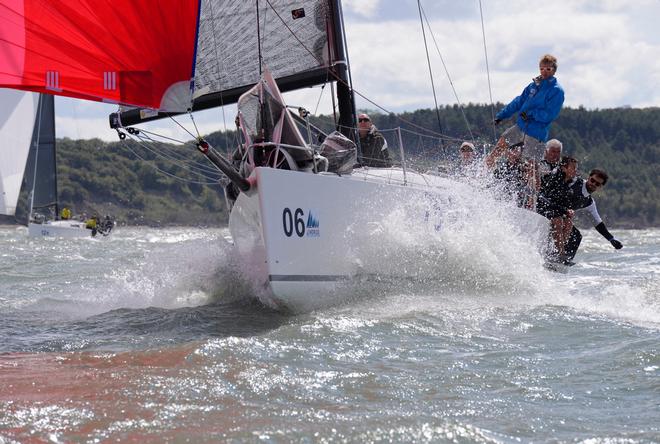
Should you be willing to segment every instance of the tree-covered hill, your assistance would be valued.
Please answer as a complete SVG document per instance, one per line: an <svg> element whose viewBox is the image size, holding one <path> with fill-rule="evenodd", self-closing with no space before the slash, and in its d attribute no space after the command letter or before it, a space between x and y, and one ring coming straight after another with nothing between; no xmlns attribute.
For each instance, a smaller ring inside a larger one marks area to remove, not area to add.
<svg viewBox="0 0 660 444"><path fill-rule="evenodd" d="M596 110L564 108L551 128L550 137L562 140L565 154L575 156L580 163L580 170L585 177L592 168L604 168L609 174L610 180L605 188L595 196L600 213L610 226L643 227L660 225L660 186L657 181L660 174L660 108L633 109L623 108ZM440 132L436 111L428 109L402 114L403 121L394 115L369 114L379 128L390 128L400 126L409 131L402 131L403 144L409 154L420 150L426 158L447 155L455 155L462 140L475 139L478 147L490 147L502 131L512 124L513 120L504 122L493 131L492 119L493 111L490 106L470 104L464 108L465 118L458 106L448 106L440 109L441 132L456 140L448 140L440 147L428 147L415 125ZM499 110L503 104L497 104L494 109ZM468 130L466 120L471 124Z"/></svg>
<svg viewBox="0 0 660 444"><path fill-rule="evenodd" d="M129 141L107 143L97 139L89 140L57 139L60 205L69 207L78 213L112 214L121 224L219 226L227 223L227 214L222 187L211 176L216 174L203 156L190 144L179 146L164 144L139 144ZM656 183L660 172L660 108L591 110L564 108L551 130L551 136L564 142L564 152L578 158L583 174L595 167L606 168L611 180L597 198L599 210L610 226L644 227L660 225L660 186ZM489 147L510 122L505 123L493 131L491 106L469 104L462 110L456 106L447 106L440 109L441 132L448 137L440 144L438 138L422 137L420 127L440 132L436 111L428 109L396 115L369 113L379 129L401 127L407 159L427 167L447 157L455 156L461 140L474 138L479 147ZM235 132L217 132L207 136L211 144L222 150L235 145ZM25 221L27 194L24 190L16 218L3 218L0 222ZM328 130L333 129L326 116L313 121ZM395 133L388 133L391 141Z"/></svg>

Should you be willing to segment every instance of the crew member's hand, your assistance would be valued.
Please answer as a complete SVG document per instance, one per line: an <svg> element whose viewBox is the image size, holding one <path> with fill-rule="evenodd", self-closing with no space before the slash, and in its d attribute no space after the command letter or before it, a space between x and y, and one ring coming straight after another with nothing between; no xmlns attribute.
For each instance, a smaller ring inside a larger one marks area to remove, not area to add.
<svg viewBox="0 0 660 444"><path fill-rule="evenodd" d="M622 243L615 238L614 238L610 240L610 242L614 248L618 250L619 249L623 248L623 247Z"/></svg>
<svg viewBox="0 0 660 444"><path fill-rule="evenodd" d="M521 117L523 121L527 121L528 120L528 116L526 112L524 111L520 113L520 117Z"/></svg>
<svg viewBox="0 0 660 444"><path fill-rule="evenodd" d="M499 125L502 121L502 119L496 118L495 118L493 122L495 126L496 124L496 126Z"/></svg>

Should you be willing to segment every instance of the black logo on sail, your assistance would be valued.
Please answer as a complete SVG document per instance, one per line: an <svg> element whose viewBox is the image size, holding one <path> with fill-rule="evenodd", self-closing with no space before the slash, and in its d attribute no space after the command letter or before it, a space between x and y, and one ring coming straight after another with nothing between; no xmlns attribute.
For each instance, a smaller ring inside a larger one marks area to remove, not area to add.
<svg viewBox="0 0 660 444"><path fill-rule="evenodd" d="M305 17L305 12L304 8L298 8L300 9L295 9L291 11L292 17L294 20Z"/></svg>

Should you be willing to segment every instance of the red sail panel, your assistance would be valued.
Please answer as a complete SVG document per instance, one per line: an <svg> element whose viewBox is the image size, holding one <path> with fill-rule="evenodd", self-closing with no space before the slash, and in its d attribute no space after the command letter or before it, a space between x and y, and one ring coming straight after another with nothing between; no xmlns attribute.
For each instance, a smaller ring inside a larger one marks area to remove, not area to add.
<svg viewBox="0 0 660 444"><path fill-rule="evenodd" d="M33 0L0 0L0 87L20 89L178 112L190 104L190 83L193 76L196 38L200 0L89 0L67 1Z"/></svg>

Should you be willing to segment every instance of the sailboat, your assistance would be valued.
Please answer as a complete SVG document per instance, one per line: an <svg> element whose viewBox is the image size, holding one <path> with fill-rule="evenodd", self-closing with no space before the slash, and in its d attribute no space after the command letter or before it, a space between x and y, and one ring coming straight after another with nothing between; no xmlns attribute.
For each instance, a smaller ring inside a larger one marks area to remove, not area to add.
<svg viewBox="0 0 660 444"><path fill-rule="evenodd" d="M2 190L2 200L0 204L0 214L15 215L21 184L25 178L26 187L29 191L29 210L27 224L29 237L62 237L67 238L92 237L98 234L108 235L114 226L114 222L98 221L97 226L91 227L88 220L68 220L60 218L60 206L58 201L54 107L54 96L1 89L0 94L5 115L0 116L0 140L2 140L3 165L0 169L0 186Z"/></svg>
<svg viewBox="0 0 660 444"><path fill-rule="evenodd" d="M51 5L45 17L36 12L35 1L26 0L24 10L14 12L25 19L11 22L29 37L15 45L29 70L0 65L0 85L133 106L110 115L110 124L122 139L140 132L134 126L151 120L238 102L238 120L243 140L232 163L200 136L196 141L197 149L230 179L225 190L231 209L229 227L238 257L250 275L261 300L272 307L301 312L338 302L348 284L391 279L428 280L428 268L404 267L374 249L391 241L391 234L381 228L395 206L409 225L432 232L442 229L452 198L463 184L447 177L417 173L406 168L353 168L352 160L359 154L355 135L356 117L343 29L341 3L337 0L258 0L252 3L239 0L162 0L160 18L143 27L142 18L151 16L142 3L126 0L76 9L88 12L83 18L64 3ZM300 131L301 126L311 135L311 126L303 111L297 116L288 109L280 92L330 82L336 86L339 115L334 133L320 135L325 140L320 145ZM547 234L547 220L534 213L512 207L517 227L542 243ZM62 53L43 58L41 49L47 47ZM68 63L75 55L77 64Z"/></svg>

